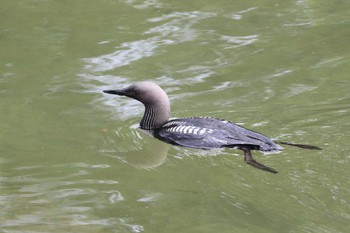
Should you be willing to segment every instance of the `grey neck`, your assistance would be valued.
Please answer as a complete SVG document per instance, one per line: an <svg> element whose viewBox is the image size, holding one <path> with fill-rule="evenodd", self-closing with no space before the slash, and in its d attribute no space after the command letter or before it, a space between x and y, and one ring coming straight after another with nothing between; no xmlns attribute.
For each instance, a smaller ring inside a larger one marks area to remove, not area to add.
<svg viewBox="0 0 350 233"><path fill-rule="evenodd" d="M140 127L144 129L152 129L154 128L155 114L153 107L150 105L145 105L145 110L144 115L140 123Z"/></svg>
<svg viewBox="0 0 350 233"><path fill-rule="evenodd" d="M145 104L145 110L144 115L140 123L140 128L150 130L159 128L168 122L170 113L170 106L166 104L164 105L158 105L154 104L150 105L151 104Z"/></svg>

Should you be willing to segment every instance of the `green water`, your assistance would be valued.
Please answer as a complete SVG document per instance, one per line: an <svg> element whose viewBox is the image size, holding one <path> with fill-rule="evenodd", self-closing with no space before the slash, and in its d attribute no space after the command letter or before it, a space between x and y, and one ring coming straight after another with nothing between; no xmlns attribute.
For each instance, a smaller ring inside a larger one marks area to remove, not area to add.
<svg viewBox="0 0 350 233"><path fill-rule="evenodd" d="M349 147L350 67L350 2L345 0L329 1L300 0L296 1L202 1L128 0L110 1L0 0L0 217L0 232L253 232L332 232L350 232L350 151ZM274 175L253 168L245 164L240 151L234 150L205 151L175 147L160 142L139 131L137 125L143 113L142 105L130 99L109 96L102 93L104 88L121 87L140 80L154 80L166 90L172 101L172 117L201 116L213 116L233 121L278 140L322 146L323 151L310 151L285 146L283 153L266 155L254 152L255 159L281 172Z"/></svg>

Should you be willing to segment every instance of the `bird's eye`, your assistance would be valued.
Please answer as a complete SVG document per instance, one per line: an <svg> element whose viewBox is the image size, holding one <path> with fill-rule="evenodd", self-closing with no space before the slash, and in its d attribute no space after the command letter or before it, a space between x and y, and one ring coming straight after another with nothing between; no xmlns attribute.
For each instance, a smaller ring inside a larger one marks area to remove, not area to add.
<svg viewBox="0 0 350 233"><path fill-rule="evenodd" d="M133 88L128 90L128 94L131 96L134 96L136 93L135 89Z"/></svg>

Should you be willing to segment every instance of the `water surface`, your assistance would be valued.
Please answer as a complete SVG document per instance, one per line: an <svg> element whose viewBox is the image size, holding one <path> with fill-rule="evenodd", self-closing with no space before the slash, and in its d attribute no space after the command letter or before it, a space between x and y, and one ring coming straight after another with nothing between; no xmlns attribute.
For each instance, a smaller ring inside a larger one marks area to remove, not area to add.
<svg viewBox="0 0 350 233"><path fill-rule="evenodd" d="M105 1L58 1L48 0L12 1L0 0L0 95L1 99L0 110L0 232L276 232L348 232L350 228L349 135L350 80L349 31L350 21L348 15L350 5L347 1L323 2L309 0L244 2L238 1L139 1L135 0ZM278 140L322 146L323 151L311 151L288 147L281 153L265 155L255 151L255 158L280 172L276 176L245 165L240 151L226 150L205 151L175 147L160 142L139 131L137 126L143 112L143 106L134 100L102 94L104 88L119 88L140 80L152 80L162 86L167 92L172 103L172 117L201 116L213 116L233 121Z"/></svg>

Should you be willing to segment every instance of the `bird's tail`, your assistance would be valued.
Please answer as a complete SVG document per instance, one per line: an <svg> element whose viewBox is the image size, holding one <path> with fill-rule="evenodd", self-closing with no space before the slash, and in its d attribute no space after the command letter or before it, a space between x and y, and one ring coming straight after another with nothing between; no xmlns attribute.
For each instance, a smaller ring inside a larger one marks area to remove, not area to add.
<svg viewBox="0 0 350 233"><path fill-rule="evenodd" d="M322 148L316 146L303 144L297 144L286 142L279 141L275 141L275 143L285 145L293 146L305 149L316 150L322 150Z"/></svg>

